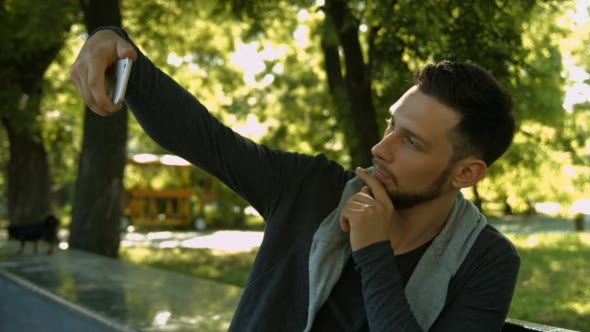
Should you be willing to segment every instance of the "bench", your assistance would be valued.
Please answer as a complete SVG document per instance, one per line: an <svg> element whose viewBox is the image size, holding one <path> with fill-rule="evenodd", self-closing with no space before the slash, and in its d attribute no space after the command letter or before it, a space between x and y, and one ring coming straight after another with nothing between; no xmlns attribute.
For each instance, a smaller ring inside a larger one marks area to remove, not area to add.
<svg viewBox="0 0 590 332"><path fill-rule="evenodd" d="M508 318L506 321L502 330L502 332L574 332L576 331L561 328L534 323L520 320L512 319Z"/></svg>
<svg viewBox="0 0 590 332"><path fill-rule="evenodd" d="M58 250L51 256L44 254L15 256L17 247L0 240L0 331L159 331L163 330L186 331L227 331L242 292L241 288L151 268L138 266L117 260L70 249L66 251Z"/></svg>

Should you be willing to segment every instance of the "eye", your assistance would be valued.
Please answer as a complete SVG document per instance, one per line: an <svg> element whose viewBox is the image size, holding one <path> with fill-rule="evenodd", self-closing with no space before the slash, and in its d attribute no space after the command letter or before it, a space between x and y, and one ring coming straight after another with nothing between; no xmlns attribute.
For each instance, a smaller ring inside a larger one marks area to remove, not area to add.
<svg viewBox="0 0 590 332"><path fill-rule="evenodd" d="M386 118L386 123L388 127L392 127L392 129L395 125L393 119L394 118L388 118L387 120Z"/></svg>
<svg viewBox="0 0 590 332"><path fill-rule="evenodd" d="M404 138L404 142L405 142L413 148L417 148L416 142L414 138L411 136L407 136L405 137Z"/></svg>

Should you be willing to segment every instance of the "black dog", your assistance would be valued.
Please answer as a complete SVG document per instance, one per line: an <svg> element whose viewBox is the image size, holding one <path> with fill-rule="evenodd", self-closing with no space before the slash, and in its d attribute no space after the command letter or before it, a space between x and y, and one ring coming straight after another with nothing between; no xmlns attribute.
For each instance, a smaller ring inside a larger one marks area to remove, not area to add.
<svg viewBox="0 0 590 332"><path fill-rule="evenodd" d="M26 224L14 225L8 226L8 234L10 239L21 240L21 245L17 254L22 254L24 250L25 242L30 241L34 242L34 253L37 253L38 243L39 239L48 242L49 245L48 254L52 254L53 250L53 246L57 243L57 227L59 223L58 219L54 215L49 215L44 218L42 222Z"/></svg>

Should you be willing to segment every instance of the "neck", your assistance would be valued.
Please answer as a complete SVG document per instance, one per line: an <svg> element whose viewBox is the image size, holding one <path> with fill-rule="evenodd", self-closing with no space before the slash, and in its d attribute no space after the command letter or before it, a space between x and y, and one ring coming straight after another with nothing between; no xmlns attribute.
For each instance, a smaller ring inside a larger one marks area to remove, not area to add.
<svg viewBox="0 0 590 332"><path fill-rule="evenodd" d="M392 224L390 235L391 245L396 255L403 254L418 248L438 235L444 226L453 207L458 193L457 189L441 195L433 200L417 205L411 208L397 211Z"/></svg>

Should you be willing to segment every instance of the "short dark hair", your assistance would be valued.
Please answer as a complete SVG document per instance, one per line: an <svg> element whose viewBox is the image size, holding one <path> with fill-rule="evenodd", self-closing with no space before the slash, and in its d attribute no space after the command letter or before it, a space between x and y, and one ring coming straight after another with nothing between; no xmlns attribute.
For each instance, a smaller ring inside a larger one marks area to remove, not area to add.
<svg viewBox="0 0 590 332"><path fill-rule="evenodd" d="M455 161L471 155L481 159L489 166L507 150L513 139L516 128L516 118L512 110L513 104L512 97L496 80L493 76L479 66L445 60L435 64L430 64L420 69L414 76L414 83L422 93L434 98L441 103L452 108L461 115L461 119L451 133L451 141L453 145L453 157Z"/></svg>

